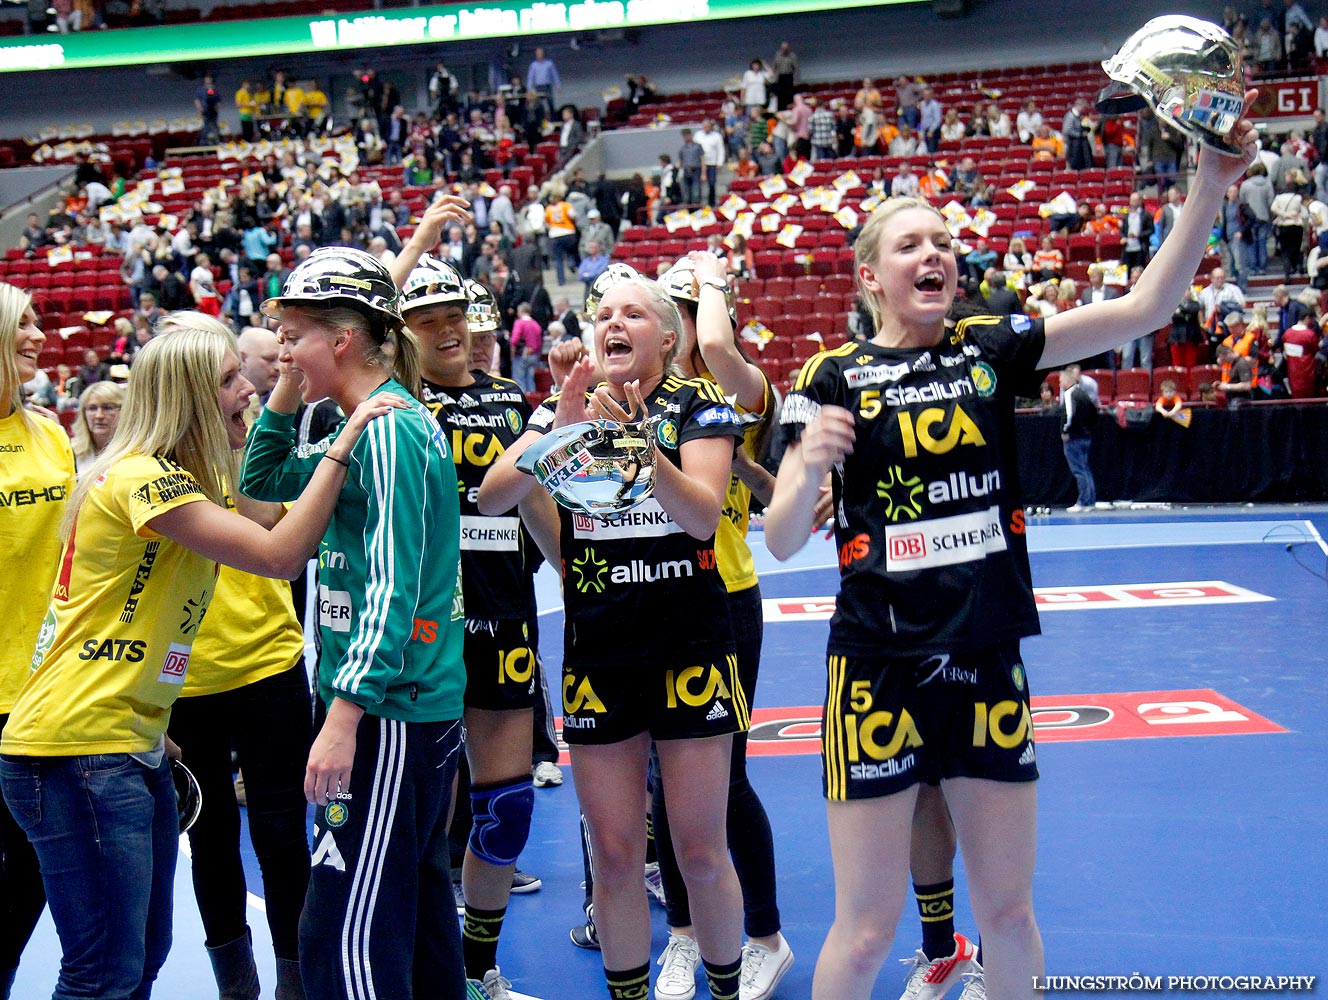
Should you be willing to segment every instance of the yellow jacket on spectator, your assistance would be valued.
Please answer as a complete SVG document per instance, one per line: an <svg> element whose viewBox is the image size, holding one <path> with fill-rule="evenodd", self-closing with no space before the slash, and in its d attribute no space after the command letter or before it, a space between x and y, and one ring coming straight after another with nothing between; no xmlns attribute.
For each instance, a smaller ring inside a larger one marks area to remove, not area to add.
<svg viewBox="0 0 1328 1000"><path fill-rule="evenodd" d="M250 90L242 86L235 93L234 101L241 120L252 120L259 111L259 105Z"/></svg>
<svg viewBox="0 0 1328 1000"><path fill-rule="evenodd" d="M301 112L304 99L304 92L299 86L290 86L285 91L284 97L286 108L292 116L298 116Z"/></svg>
<svg viewBox="0 0 1328 1000"><path fill-rule="evenodd" d="M326 116L328 103L328 99L325 93L316 86L303 92L303 99L302 106L305 116L317 122Z"/></svg>

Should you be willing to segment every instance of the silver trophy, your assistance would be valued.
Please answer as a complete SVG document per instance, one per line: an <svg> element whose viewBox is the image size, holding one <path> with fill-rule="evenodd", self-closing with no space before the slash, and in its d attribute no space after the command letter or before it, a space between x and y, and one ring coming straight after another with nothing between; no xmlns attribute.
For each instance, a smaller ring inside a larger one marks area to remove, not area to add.
<svg viewBox="0 0 1328 1000"><path fill-rule="evenodd" d="M518 470L533 475L558 504L576 513L607 519L631 510L652 496L656 456L651 440L661 422L658 416L637 422L623 423L602 419L582 421L552 431L526 449L516 463Z"/></svg>

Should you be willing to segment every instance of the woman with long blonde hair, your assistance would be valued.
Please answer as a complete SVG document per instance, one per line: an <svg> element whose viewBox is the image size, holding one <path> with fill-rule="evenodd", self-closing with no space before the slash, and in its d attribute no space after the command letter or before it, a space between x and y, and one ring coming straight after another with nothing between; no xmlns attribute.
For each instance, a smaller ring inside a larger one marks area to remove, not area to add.
<svg viewBox="0 0 1328 1000"><path fill-rule="evenodd" d="M78 399L78 413L72 432L72 444L79 473L89 468L111 440L117 426L124 399L124 387L112 381L102 381L89 386Z"/></svg>
<svg viewBox="0 0 1328 1000"><path fill-rule="evenodd" d="M384 401L360 408L326 455L304 496L270 532L224 509L233 451L245 442L243 415L253 388L242 378L233 338L225 326L202 314L182 314L170 332L156 338L138 355L115 436L75 487L60 525L61 553L49 603L31 659L34 670L20 691L0 741L0 779L6 803L35 848L64 955L54 997L146 998L169 949L178 827L174 789L165 751L165 725L188 671L193 640L211 599L219 562L267 576L288 577L301 570L314 550L344 481L348 451L368 420L390 408Z"/></svg>
<svg viewBox="0 0 1328 1000"><path fill-rule="evenodd" d="M1041 318L976 316L947 323L959 277L947 220L925 202L894 198L871 214L855 245L855 277L879 331L873 339L816 355L801 372L781 414L789 441L765 523L766 544L775 557L786 560L805 545L824 479L831 476L842 577L827 649L827 693L823 721L823 782L835 879L835 914L812 980L812 1000L862 1000L871 994L906 898L915 809L921 787L939 785L963 851L972 906L982 938L981 970L970 971L967 996L1032 997L1044 954L1033 908L1038 768L1020 640L1039 631L1013 447L1015 397L1038 386L1040 372L1105 352L1164 324L1195 273L1224 193L1256 156L1255 126L1243 119L1231 131L1226 152L1205 145L1182 217L1130 294ZM933 956L928 983L943 982L962 956Z"/></svg>
<svg viewBox="0 0 1328 1000"><path fill-rule="evenodd" d="M7 581L22 581L5 600L9 633L0 654L0 730L5 726L20 688L29 673L32 649L36 645L59 556L58 526L74 480L74 458L67 435L58 423L24 410L23 385L37 374L44 338L27 292L0 282L0 494L23 499L0 507L0 572ZM46 903L36 855L10 810L0 800L0 997L8 998L20 956Z"/></svg>

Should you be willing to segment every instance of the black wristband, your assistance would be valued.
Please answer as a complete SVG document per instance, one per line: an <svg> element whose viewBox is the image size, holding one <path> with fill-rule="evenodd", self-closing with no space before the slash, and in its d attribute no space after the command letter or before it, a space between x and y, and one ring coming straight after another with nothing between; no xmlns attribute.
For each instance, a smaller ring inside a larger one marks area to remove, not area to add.
<svg viewBox="0 0 1328 1000"><path fill-rule="evenodd" d="M349 461L338 458L329 453L324 453L323 457L329 459L342 466L349 469L350 465Z"/></svg>

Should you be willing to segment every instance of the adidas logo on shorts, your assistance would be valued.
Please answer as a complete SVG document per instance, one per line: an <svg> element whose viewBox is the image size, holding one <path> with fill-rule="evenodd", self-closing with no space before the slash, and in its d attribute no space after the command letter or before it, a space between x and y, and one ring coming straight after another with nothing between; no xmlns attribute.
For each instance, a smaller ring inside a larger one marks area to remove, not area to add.
<svg viewBox="0 0 1328 1000"><path fill-rule="evenodd" d="M729 713L724 708L721 703L716 701L706 717L706 721L714 721L728 717Z"/></svg>
<svg viewBox="0 0 1328 1000"><path fill-rule="evenodd" d="M1019 759L1018 764L1022 766L1036 763L1036 758L1034 744L1030 742Z"/></svg>

